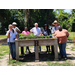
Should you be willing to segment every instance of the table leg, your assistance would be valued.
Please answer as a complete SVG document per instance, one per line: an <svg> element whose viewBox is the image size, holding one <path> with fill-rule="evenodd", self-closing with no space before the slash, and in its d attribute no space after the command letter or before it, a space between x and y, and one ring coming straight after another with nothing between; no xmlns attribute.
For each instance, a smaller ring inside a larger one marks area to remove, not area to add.
<svg viewBox="0 0 75 75"><path fill-rule="evenodd" d="M39 62L39 53L38 46L35 46L35 62Z"/></svg>
<svg viewBox="0 0 75 75"><path fill-rule="evenodd" d="M55 54L55 60L54 58L55 61L59 60L58 57L58 52L57 43L55 43L54 48L55 52L54 50Z"/></svg>
<svg viewBox="0 0 75 75"><path fill-rule="evenodd" d="M19 60L19 49L18 42L16 42L16 60Z"/></svg>
<svg viewBox="0 0 75 75"><path fill-rule="evenodd" d="M24 47L21 47L21 54L24 54Z"/></svg>

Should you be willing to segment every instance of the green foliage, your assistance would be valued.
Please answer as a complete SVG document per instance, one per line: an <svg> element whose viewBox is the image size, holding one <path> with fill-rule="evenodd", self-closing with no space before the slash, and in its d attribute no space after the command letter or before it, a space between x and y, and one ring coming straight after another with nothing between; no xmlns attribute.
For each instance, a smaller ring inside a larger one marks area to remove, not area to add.
<svg viewBox="0 0 75 75"><path fill-rule="evenodd" d="M74 27L75 29L75 9L72 9L71 14L69 13L64 12L64 9L56 9L55 11L56 17L58 21L62 27L62 28L67 29L70 33L71 31L74 32L75 31Z"/></svg>

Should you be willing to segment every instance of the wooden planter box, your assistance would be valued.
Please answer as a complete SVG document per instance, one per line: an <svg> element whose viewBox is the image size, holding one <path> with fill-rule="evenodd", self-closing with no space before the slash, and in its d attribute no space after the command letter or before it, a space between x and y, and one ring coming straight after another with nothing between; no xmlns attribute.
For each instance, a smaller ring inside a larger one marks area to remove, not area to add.
<svg viewBox="0 0 75 75"><path fill-rule="evenodd" d="M19 60L19 47L28 46L35 46L35 61L39 61L39 53L38 46L45 46L50 45L54 45L55 59L56 60L58 60L58 51L57 47L58 43L57 42L57 38L46 38L48 39L44 38L40 39L42 38L38 39L21 39L23 40L19 39L15 41L16 45L16 60Z"/></svg>

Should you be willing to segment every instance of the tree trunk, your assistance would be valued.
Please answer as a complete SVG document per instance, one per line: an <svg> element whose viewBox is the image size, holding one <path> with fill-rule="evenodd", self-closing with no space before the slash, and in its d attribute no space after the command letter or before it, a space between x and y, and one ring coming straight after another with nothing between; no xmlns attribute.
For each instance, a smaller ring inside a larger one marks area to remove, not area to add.
<svg viewBox="0 0 75 75"><path fill-rule="evenodd" d="M29 15L28 9L24 9L25 11L25 18L26 26L28 26L28 13Z"/></svg>

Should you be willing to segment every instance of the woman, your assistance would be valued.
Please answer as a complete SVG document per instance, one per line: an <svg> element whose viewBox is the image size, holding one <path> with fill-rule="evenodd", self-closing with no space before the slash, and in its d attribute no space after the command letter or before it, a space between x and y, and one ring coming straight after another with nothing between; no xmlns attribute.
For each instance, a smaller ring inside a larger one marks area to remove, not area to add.
<svg viewBox="0 0 75 75"><path fill-rule="evenodd" d="M16 55L15 51L16 53L15 48L15 39L17 39L17 32L12 29L12 25L10 23L9 28L9 29L6 34L7 38L7 42L9 46L9 35L10 37L10 52L13 60L14 58L15 60Z"/></svg>
<svg viewBox="0 0 75 75"><path fill-rule="evenodd" d="M23 32L21 33L25 35L26 35L30 34L28 30L27 32L27 27L25 27ZM30 54L31 53L28 46L26 46L26 50L25 53L27 53L27 48Z"/></svg>
<svg viewBox="0 0 75 75"><path fill-rule="evenodd" d="M45 23L44 28L42 32L43 35L46 36L51 34L50 28L49 30L47 23L46 25ZM46 46L47 52L50 51L50 46ZM48 48L49 48L49 49L48 50Z"/></svg>

